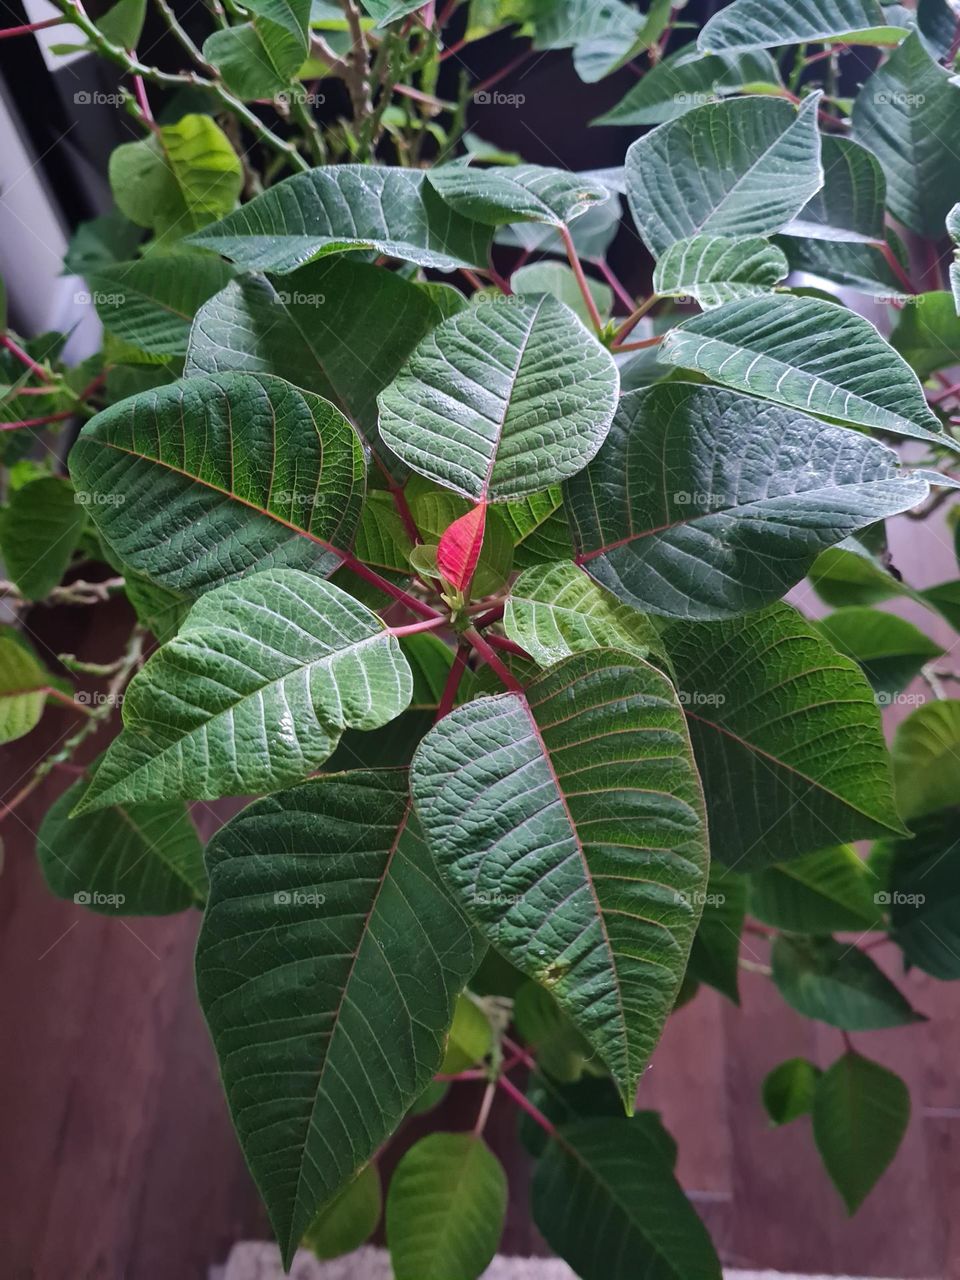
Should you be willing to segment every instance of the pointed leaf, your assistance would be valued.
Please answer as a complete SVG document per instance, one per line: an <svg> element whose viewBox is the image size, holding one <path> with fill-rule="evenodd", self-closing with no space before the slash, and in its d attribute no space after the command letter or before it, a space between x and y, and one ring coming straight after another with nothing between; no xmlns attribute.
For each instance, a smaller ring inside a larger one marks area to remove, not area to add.
<svg viewBox="0 0 960 1280"><path fill-rule="evenodd" d="M194 596L248 570L283 565L331 573L354 535L362 501L364 466L362 447L353 429L331 403L271 376L234 373L188 379L152 390L104 410L86 425L70 455L70 466L77 490L117 558L163 585Z"/></svg>
<svg viewBox="0 0 960 1280"><path fill-rule="evenodd" d="M8 635L0 635L0 743L10 742L29 733L40 720L53 679L43 668L29 649Z"/></svg>
<svg viewBox="0 0 960 1280"><path fill-rule="evenodd" d="M788 1123L802 1115L809 1114L812 1110L817 1083L822 1073L814 1064L803 1058L793 1058L782 1063L765 1077L762 1087L763 1103L772 1124L778 1126Z"/></svg>
<svg viewBox="0 0 960 1280"><path fill-rule="evenodd" d="M627 1109L632 1110L636 1084L676 995L702 905L707 863L702 801L680 709L667 678L638 658L610 649L574 655L535 679L524 692L481 698L454 711L433 728L418 748L411 770L415 801L441 875L488 940L521 971L547 987L612 1070Z"/></svg>
<svg viewBox="0 0 960 1280"><path fill-rule="evenodd" d="M0 548L7 573L27 600L41 600L61 581L80 539L85 523L84 508L69 481L53 476L43 476L12 491L7 505L0 513Z"/></svg>
<svg viewBox="0 0 960 1280"><path fill-rule="evenodd" d="M890 938L902 949L905 962L943 981L960 979L960 822L955 804L949 808L911 823L911 837L886 841L876 848L890 859L888 891L877 896L890 912Z"/></svg>
<svg viewBox="0 0 960 1280"><path fill-rule="evenodd" d="M172 797L211 799L272 789L305 778L329 757L345 728L375 729L396 717L410 704L413 677L397 642L374 613L332 584L298 571L274 569L228 584L201 597L175 638L156 652L130 684L123 705L124 731L108 750L78 811L111 804Z"/></svg>
<svg viewBox="0 0 960 1280"><path fill-rule="evenodd" d="M653 279L653 291L661 296L691 296L705 309L716 307L726 302L767 293L788 275L789 267L782 250L759 237L738 238L712 235L700 235L674 244L658 259Z"/></svg>
<svg viewBox="0 0 960 1280"><path fill-rule="evenodd" d="M756 609L780 597L806 574L822 549L871 524L922 501L928 491L926 480L902 474L896 454L868 437L720 389L676 383L623 395L609 438L590 468L566 486L577 560L591 577L633 607L676 618L717 619Z"/></svg>
<svg viewBox="0 0 960 1280"><path fill-rule="evenodd" d="M500 502L534 493L579 472L597 452L607 432L615 410L619 379L614 361L566 307L550 296L531 303L509 299L481 304L443 322L421 343L392 384L379 395L380 429L384 442L406 465L442 485L475 500Z"/></svg>
<svg viewBox="0 0 960 1280"><path fill-rule="evenodd" d="M652 131L631 146L626 157L627 196L639 234L656 257L676 242L703 233L736 236L767 235L779 230L800 212L823 183L817 115L818 94L813 94L797 109L781 99L753 97L702 106Z"/></svg>
<svg viewBox="0 0 960 1280"><path fill-rule="evenodd" d="M423 171L418 170L344 164L317 168L288 178L259 195L215 225L191 237L191 242L212 249L247 269L289 273L317 256L349 250L368 250L446 271L485 264L489 229L456 213L431 187Z"/></svg>
<svg viewBox="0 0 960 1280"><path fill-rule="evenodd" d="M877 898L882 886L876 874L850 845L842 845L817 851L753 873L750 878L750 912L759 919L778 928L792 932L824 935L842 931L862 932L882 926L882 908Z"/></svg>
<svg viewBox="0 0 960 1280"><path fill-rule="evenodd" d="M739 956L742 930L747 901L747 882L745 877L729 870L714 860L711 865L703 912L692 947L687 976L712 986L728 997L735 1004L739 1004Z"/></svg>
<svg viewBox="0 0 960 1280"><path fill-rule="evenodd" d="M487 508L486 503L482 501L448 527L441 537L437 550L437 566L444 579L459 591L466 592L473 578L483 545Z"/></svg>
<svg viewBox="0 0 960 1280"><path fill-rule="evenodd" d="M707 800L713 851L726 865L744 870L781 862L836 842L902 830L894 805L889 764L879 712L870 689L855 663L837 654L793 609L781 604L749 617L717 624L675 624L663 634L673 663Z"/></svg>
<svg viewBox="0 0 960 1280"><path fill-rule="evenodd" d="M902 28L888 26L879 0L811 0L799 5L793 0L734 0L711 18L700 32L696 46L704 53L743 51L756 48L839 40L846 44L892 44L905 33Z"/></svg>
<svg viewBox="0 0 960 1280"><path fill-rule="evenodd" d="M308 54L308 34L311 7L310 0L249 0L245 7L252 18L251 22L217 30L206 39L203 45L203 57L219 70L229 88L243 98L272 97L290 87Z"/></svg>
<svg viewBox="0 0 960 1280"><path fill-rule="evenodd" d="M813 1111L814 1138L829 1175L851 1214L857 1210L895 1155L907 1127L910 1113L910 1096L906 1085L898 1075L850 1050L817 1081Z"/></svg>
<svg viewBox="0 0 960 1280"><path fill-rule="evenodd" d="M322 1260L334 1258L353 1251L365 1243L374 1232L380 1220L382 1208L382 1193L380 1175L376 1165L371 1163L331 1201L323 1208L310 1225L303 1239L303 1245Z"/></svg>
<svg viewBox="0 0 960 1280"><path fill-rule="evenodd" d="M598 125L656 125L678 118L694 108L737 92L749 85L765 83L777 85L780 79L778 66L767 52L759 50L741 54L728 54L690 59L688 49L681 49L651 67L616 106L591 123Z"/></svg>
<svg viewBox="0 0 960 1280"><path fill-rule="evenodd" d="M934 63L917 34L913 32L867 81L856 99L853 115L854 137L878 157L887 178L887 206L898 220L921 234L939 238L949 209L960 197L960 175L953 152L954 141L960 132L960 89L951 83L950 73Z"/></svg>
<svg viewBox="0 0 960 1280"><path fill-rule="evenodd" d="M780 295L732 303L683 323L668 333L657 354L661 363L696 370L729 387L842 422L911 437L952 443L928 405L916 375L882 338L870 322L843 307L817 298Z"/></svg>
<svg viewBox="0 0 960 1280"><path fill-rule="evenodd" d="M203 904L208 885L199 838L182 802L114 807L72 819L69 815L88 789L88 782L82 778L61 795L47 813L37 835L37 857L48 887L57 896L109 915L163 915Z"/></svg>
<svg viewBox="0 0 960 1280"><path fill-rule="evenodd" d="M926 663L942 655L944 651L913 624L893 614L867 608L850 608L837 611L817 623L818 628L836 649L859 663L877 695L880 705L886 705L918 674Z"/></svg>
<svg viewBox="0 0 960 1280"><path fill-rule="evenodd" d="M892 748L898 807L905 818L913 818L956 804L960 793L960 700L935 700L920 706L898 726Z"/></svg>
<svg viewBox="0 0 960 1280"><path fill-rule="evenodd" d="M396 1127L438 1069L455 997L477 964L471 930L441 887L428 852L408 816L407 779L404 770L347 773L318 779L254 803L219 831L206 850L211 890L196 954L199 997L214 1040L229 1103L243 1149L268 1208L286 1264L314 1216L353 1178Z"/></svg>
<svg viewBox="0 0 960 1280"><path fill-rule="evenodd" d="M387 1239L395 1280L474 1280L485 1270L498 1249L507 1207L507 1180L502 1166L481 1138L469 1133L437 1133L421 1139L405 1153L392 1176L386 1207Z"/></svg>
<svg viewBox="0 0 960 1280"><path fill-rule="evenodd" d="M721 1268L706 1230L675 1177L670 1159L661 1145L650 1140L648 1129L622 1119L592 1118L564 1124L538 1164L531 1189L533 1219L549 1245L585 1280L634 1280L639 1274L665 1280L720 1280Z"/></svg>
<svg viewBox="0 0 960 1280"><path fill-rule="evenodd" d="M831 242L876 242L884 239L884 210L886 195L886 183L881 165L872 152L848 138L826 135L822 138L823 187L783 230L787 235Z"/></svg>
<svg viewBox="0 0 960 1280"><path fill-rule="evenodd" d="M479 169L456 163L443 165L429 171L428 178L431 185L458 214L474 221L494 226L522 221L542 222L558 227L565 226L592 206L607 201L611 194L604 184L581 174L534 165L496 166Z"/></svg>
<svg viewBox="0 0 960 1280"><path fill-rule="evenodd" d="M772 950L773 981L788 1004L802 1014L848 1031L874 1030L905 1025L923 1020L867 954L850 944L837 941L831 937L809 938L781 934L775 939Z"/></svg>

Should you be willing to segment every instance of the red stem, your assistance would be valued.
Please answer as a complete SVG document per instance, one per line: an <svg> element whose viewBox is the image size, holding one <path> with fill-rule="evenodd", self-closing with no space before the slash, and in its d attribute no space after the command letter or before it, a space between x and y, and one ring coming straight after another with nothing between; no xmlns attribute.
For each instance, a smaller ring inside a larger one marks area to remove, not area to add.
<svg viewBox="0 0 960 1280"><path fill-rule="evenodd" d="M136 100L146 123L156 132L157 128L147 95L145 83L141 75L135 74L132 78ZM130 55L135 57L135 52Z"/></svg>
<svg viewBox="0 0 960 1280"><path fill-rule="evenodd" d="M0 39L12 38L32 33L47 28L65 23L66 19L59 16L44 20L7 29L0 29Z"/></svg>
<svg viewBox="0 0 960 1280"><path fill-rule="evenodd" d="M381 576L350 554L343 554L343 565L370 584L376 587L404 605L413 612L424 618L435 619L443 619L444 615L439 613L428 605Z"/></svg>
<svg viewBox="0 0 960 1280"><path fill-rule="evenodd" d="M651 338L630 343L625 343L614 346L610 349L617 353L624 353L652 347L661 343L664 335L659 335Z"/></svg>
<svg viewBox="0 0 960 1280"><path fill-rule="evenodd" d="M495 634L492 634L486 637L487 642L492 646L506 652L525 658L529 660L531 656L521 646L509 639Z"/></svg>
<svg viewBox="0 0 960 1280"><path fill-rule="evenodd" d="M437 629L445 624L448 620L442 614L438 614L433 618L416 623L400 627L389 627L390 634L396 638L407 636Z"/></svg>
<svg viewBox="0 0 960 1280"><path fill-rule="evenodd" d="M543 1114L507 1077L501 1075L498 1079L497 1083L517 1105L523 1110L552 1138L556 1139L558 1135L555 1127Z"/></svg>
<svg viewBox="0 0 960 1280"><path fill-rule="evenodd" d="M479 617L474 619L474 626L481 630L490 625L498 621L503 617L504 611L504 606L502 603L491 608Z"/></svg>
<svg viewBox="0 0 960 1280"><path fill-rule="evenodd" d="M51 686L44 688L44 693L72 710L80 712L88 716L94 714L93 708L88 707L76 701L72 696L61 691Z"/></svg>
<svg viewBox="0 0 960 1280"><path fill-rule="evenodd" d="M460 641L439 701L436 713L435 721L441 721L453 708L463 675L466 670L470 647L467 643Z"/></svg>
<svg viewBox="0 0 960 1280"><path fill-rule="evenodd" d="M489 89L498 83L512 71L521 65L532 56L534 50L531 46L517 57L503 67L496 73L474 86L472 91L474 96Z"/></svg>
<svg viewBox="0 0 960 1280"><path fill-rule="evenodd" d="M594 299L585 276L582 265L578 256L568 227L562 224L560 231L570 265L573 271L592 322L598 333L604 326Z"/></svg>
<svg viewBox="0 0 960 1280"><path fill-rule="evenodd" d="M615 274L605 259L598 259L595 264L600 271L606 281L614 291L621 304L625 306L628 312L632 312L635 304L633 299L622 283Z"/></svg>
<svg viewBox="0 0 960 1280"><path fill-rule="evenodd" d="M12 422L6 422L0 423L0 431L4 431L43 426L68 419L74 415L75 410L67 410L53 414Z"/></svg>
<svg viewBox="0 0 960 1280"><path fill-rule="evenodd" d="M881 253L894 274L910 295L914 295L916 291L911 281L890 245L886 240L875 242L875 246Z"/></svg>
<svg viewBox="0 0 960 1280"><path fill-rule="evenodd" d="M471 629L464 632L464 637L469 640L479 655L498 676L503 684L513 692L522 694L523 688L521 684L501 661L491 646L477 631Z"/></svg>
<svg viewBox="0 0 960 1280"><path fill-rule="evenodd" d="M35 375L45 381L50 381L50 375L38 364L8 335L0 335L0 343Z"/></svg>

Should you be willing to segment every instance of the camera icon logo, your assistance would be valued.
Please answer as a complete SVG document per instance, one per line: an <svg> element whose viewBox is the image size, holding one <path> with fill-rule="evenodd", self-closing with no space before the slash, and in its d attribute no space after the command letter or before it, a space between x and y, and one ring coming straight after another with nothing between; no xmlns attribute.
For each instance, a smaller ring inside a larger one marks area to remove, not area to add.
<svg viewBox="0 0 960 1280"><path fill-rule="evenodd" d="M274 895L274 899L275 905L290 905L292 900L290 891L277 891Z"/></svg>
<svg viewBox="0 0 960 1280"><path fill-rule="evenodd" d="M74 903L78 905L89 905L91 901L91 894L87 891L79 891L74 894L73 899Z"/></svg>

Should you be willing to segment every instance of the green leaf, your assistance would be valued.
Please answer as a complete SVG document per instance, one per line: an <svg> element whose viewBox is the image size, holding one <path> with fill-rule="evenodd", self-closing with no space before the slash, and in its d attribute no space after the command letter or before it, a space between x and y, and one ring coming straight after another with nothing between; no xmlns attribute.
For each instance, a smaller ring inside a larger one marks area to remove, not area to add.
<svg viewBox="0 0 960 1280"><path fill-rule="evenodd" d="M116 211L80 223L70 239L63 263L63 274L75 274L85 277L91 272L130 258L135 252L143 236L143 229Z"/></svg>
<svg viewBox="0 0 960 1280"><path fill-rule="evenodd" d="M491 226L528 221L564 227L592 206L609 200L610 192L604 184L581 174L534 165L500 166L476 169L460 163L444 164L428 172L428 181L449 206L464 217Z"/></svg>
<svg viewBox="0 0 960 1280"><path fill-rule="evenodd" d="M842 306L816 298L781 295L735 302L687 321L668 332L657 353L660 363L695 370L729 387L840 422L930 440L960 449L941 429L939 420L929 408L917 377L868 321Z"/></svg>
<svg viewBox="0 0 960 1280"><path fill-rule="evenodd" d="M740 941L747 900L747 882L744 877L728 870L718 863L712 862L704 903L704 909L691 951L687 975L715 987L735 1004L739 1004L738 982Z"/></svg>
<svg viewBox="0 0 960 1280"><path fill-rule="evenodd" d="M515 546L515 567L522 568L568 558L570 553L569 525L563 506L563 492L561 486L551 486L548 490L502 506L502 514L513 531Z"/></svg>
<svg viewBox="0 0 960 1280"><path fill-rule="evenodd" d="M879 898L889 908L891 924L890 936L902 950L906 962L943 981L960 979L960 820L955 806L911 823L912 838L885 841L878 847L890 860L888 891Z"/></svg>
<svg viewBox="0 0 960 1280"><path fill-rule="evenodd" d="M353 429L330 403L271 376L233 373L189 379L148 391L99 413L85 426L69 458L78 497L84 498L102 536L119 559L159 584L195 596L247 570L283 566L328 573L340 563L340 548L349 546L359 518L364 478L363 448Z"/></svg>
<svg viewBox="0 0 960 1280"><path fill-rule="evenodd" d="M457 999L440 1070L443 1075L453 1075L476 1065L490 1053L492 1046L492 1028L489 1020L481 1008L467 995L461 994Z"/></svg>
<svg viewBox="0 0 960 1280"><path fill-rule="evenodd" d="M839 40L846 44L883 44L895 42L904 29L886 26L883 8L877 0L817 0L799 5L790 0L735 0L709 20L698 35L697 48L705 54L740 51L757 48Z"/></svg>
<svg viewBox="0 0 960 1280"><path fill-rule="evenodd" d="M215 1044L229 1104L244 1152L267 1206L286 1266L313 1217L356 1175L395 1128L438 1069L456 995L477 963L471 929L443 890L409 811L406 772L351 772L317 779L252 804L217 833L206 851L211 890L197 949L198 994Z"/></svg>
<svg viewBox="0 0 960 1280"><path fill-rule="evenodd" d="M350 250L370 250L444 271L485 265L490 229L457 214L434 190L421 170L343 164L319 168L290 177L267 190L215 225L191 237L191 242L216 251L246 269L287 273L319 256Z"/></svg>
<svg viewBox="0 0 960 1280"><path fill-rule="evenodd" d="M272 97L291 85L308 54L308 32L311 8L310 0L249 0L245 6L252 18L250 22L218 30L208 36L203 45L203 57L219 70L228 87L242 98Z"/></svg>
<svg viewBox="0 0 960 1280"><path fill-rule="evenodd" d="M392 384L379 395L381 435L386 445L410 468L471 499L500 502L532 494L575 474L589 462L603 443L615 410L619 380L614 360L562 303L547 295L535 303L510 299L480 304L443 322L420 344Z"/></svg>
<svg viewBox="0 0 960 1280"><path fill-rule="evenodd" d="M377 26L382 27L423 7L425 0L362 0L363 8L373 17L377 20Z"/></svg>
<svg viewBox="0 0 960 1280"><path fill-rule="evenodd" d="M675 1178L669 1155L660 1142L651 1141L648 1128L621 1119L595 1118L563 1124L536 1167L531 1192L532 1218L549 1245L585 1280L634 1280L639 1274L663 1280L720 1280L721 1268L706 1230Z"/></svg>
<svg viewBox="0 0 960 1280"><path fill-rule="evenodd" d="M894 272L883 252L873 244L831 241L824 239L778 237L777 242L786 254L792 271L815 275L825 280L875 297L887 303L894 299L906 303L912 300L912 294L905 293L903 279ZM886 234L886 241L891 251L905 268L906 262L905 249L890 229Z"/></svg>
<svg viewBox="0 0 960 1280"><path fill-rule="evenodd" d="M956 804L960 789L960 700L935 700L921 705L898 726L891 750L893 761L898 806L904 818L913 818Z"/></svg>
<svg viewBox="0 0 960 1280"><path fill-rule="evenodd" d="M619 5L620 12L612 19L601 20L595 33L578 41L573 50L573 62L578 75L585 83L594 83L611 74L658 41L669 23L673 8L673 0L651 0L646 15L639 15L627 5ZM580 1L592 13L610 14L611 4L597 5L591 0Z"/></svg>
<svg viewBox="0 0 960 1280"><path fill-rule="evenodd" d="M231 268L213 256L156 253L142 260L115 264L92 273L89 279L92 300L103 325L119 339L150 354L164 356L185 355L192 319L199 307L226 285L234 273Z"/></svg>
<svg viewBox="0 0 960 1280"><path fill-rule="evenodd" d="M772 949L773 980L785 1001L802 1014L848 1031L875 1030L923 1021L870 957L853 944L840 942L830 937L800 937L781 934L775 938Z"/></svg>
<svg viewBox="0 0 960 1280"><path fill-rule="evenodd" d="M832 1065L817 1083L813 1111L814 1138L827 1171L851 1214L857 1210L894 1157L907 1127L910 1111L909 1091L901 1078L894 1073L850 1050Z"/></svg>
<svg viewBox="0 0 960 1280"><path fill-rule="evenodd" d="M703 309L713 308L730 301L767 293L788 275L789 267L783 251L760 237L733 238L728 236L702 235L674 243L658 260L653 279L653 291L660 296L692 296Z"/></svg>
<svg viewBox="0 0 960 1280"><path fill-rule="evenodd" d="M567 561L531 567L519 575L506 602L503 623L506 634L528 652L541 667L548 667L577 651L612 647L624 650L645 659L662 656L663 648L658 631L644 615L626 606Z"/></svg>
<svg viewBox="0 0 960 1280"><path fill-rule="evenodd" d="M886 183L881 165L872 152L850 139L833 135L824 135L822 141L823 187L784 229L787 235L829 242L874 242L883 240Z"/></svg>
<svg viewBox="0 0 960 1280"><path fill-rule="evenodd" d="M622 1115L622 1108L613 1083L602 1067L588 1042L561 1010L551 994L536 982L524 981L514 995L513 1020L516 1028L525 1043L535 1055L539 1067L548 1074L550 1081L573 1083L582 1079L585 1065L592 1060L594 1065L599 1067L613 1100L611 1114Z"/></svg>
<svg viewBox="0 0 960 1280"><path fill-rule="evenodd" d="M304 779L332 754L344 729L375 729L395 718L411 703L413 676L398 644L378 616L336 586L295 570L272 569L228 584L204 595L191 611L176 637L158 650L130 684L123 703L124 730L108 750L78 811L114 804L172 797L207 799L265 791Z"/></svg>
<svg viewBox="0 0 960 1280"><path fill-rule="evenodd" d="M48 693L54 682L53 678L40 664L30 649L8 634L0 634L0 743L6 743L24 736L34 728L41 718Z"/></svg>
<svg viewBox="0 0 960 1280"><path fill-rule="evenodd" d="M902 308L890 339L891 344L911 366L921 380L925 381L938 370L952 367L960 363L960 323L953 295L947 292L935 292L920 295L910 300L910 304Z"/></svg>
<svg viewBox="0 0 960 1280"><path fill-rule="evenodd" d="M146 16L146 0L118 0L96 22L97 27L109 41L127 50L135 50L140 40Z"/></svg>
<svg viewBox="0 0 960 1280"><path fill-rule="evenodd" d="M147 140L120 145L111 153L109 165L110 186L119 209L136 224L154 229L158 234L182 235L206 225L233 209L243 182L241 164L226 135L208 115L188 114L172 125L161 125Z"/></svg>
<svg viewBox="0 0 960 1280"><path fill-rule="evenodd" d="M37 858L51 893L107 915L164 915L203 904L208 885L201 844L182 802L113 807L72 819L69 815L85 794L89 783L82 778L61 795L48 811L37 835Z"/></svg>
<svg viewBox="0 0 960 1280"><path fill-rule="evenodd" d="M612 1070L628 1112L632 1110L637 1081L675 999L701 909L707 862L702 802L681 710L667 678L635 656L609 649L573 655L533 680L524 692L482 698L462 706L438 723L420 744L412 765L413 795L440 873L487 939L524 974L547 987Z"/></svg>
<svg viewBox="0 0 960 1280"><path fill-rule="evenodd" d="M717 619L756 609L780 597L809 571L820 551L857 530L924 500L927 481L901 473L895 453L865 436L720 389L675 382L624 394L606 443L586 471L566 485L568 511L573 528L576 559L590 576L633 607L674 618Z"/></svg>
<svg viewBox="0 0 960 1280"><path fill-rule="evenodd" d="M798 109L781 99L751 97L701 106L663 125L632 144L625 159L628 203L639 233L655 257L660 255L674 243L704 233L742 237L777 232L799 213L823 184L817 116L818 94L812 94Z"/></svg>
<svg viewBox="0 0 960 1280"><path fill-rule="evenodd" d="M511 276L511 287L516 295L550 294L571 309L585 326L591 326L592 320L574 273L567 264L544 261L523 266ZM587 286L601 316L608 316L612 310L613 292L610 287L594 280L588 279Z"/></svg>
<svg viewBox="0 0 960 1280"><path fill-rule="evenodd" d="M396 273L358 261L349 255L320 259L283 278L252 274L234 281L202 306L193 321L184 374L236 372L271 373L339 404L372 444L377 444L377 395L396 375L419 341L445 317L430 293Z"/></svg>
<svg viewBox="0 0 960 1280"><path fill-rule="evenodd" d="M772 1125L780 1126L812 1111L816 1088L822 1073L814 1064L803 1058L792 1058L781 1063L765 1077L762 1087L762 1100Z"/></svg>
<svg viewBox="0 0 960 1280"><path fill-rule="evenodd" d="M817 559L809 574L810 581L820 598L833 607L872 605L897 596L911 596L910 589L862 545L851 537L843 545L825 550Z"/></svg>
<svg viewBox="0 0 960 1280"><path fill-rule="evenodd" d="M191 607L191 600L177 592L157 585L127 566L123 566L121 571L124 578L124 590L129 602L135 610L139 622L148 629L161 644L172 638L179 630Z"/></svg>
<svg viewBox="0 0 960 1280"><path fill-rule="evenodd" d="M495 1255L504 1224L507 1201L507 1178L500 1163L480 1137L469 1133L433 1133L422 1139L405 1153L392 1177L386 1207L387 1238L395 1280L476 1280Z"/></svg>
<svg viewBox="0 0 960 1280"><path fill-rule="evenodd" d="M713 853L727 865L754 869L826 847L833 843L903 830L894 805L889 759L873 694L855 663L837 654L808 623L787 605L776 605L763 612L719 624L674 624L663 635L672 660L707 800Z"/></svg>
<svg viewBox="0 0 960 1280"><path fill-rule="evenodd" d="M960 89L951 83L950 73L936 64L925 49L918 34L912 33L866 82L856 100L853 115L854 137L878 157L886 175L888 208L901 223L924 236L941 237L947 213L960 198L960 174L954 161L953 141L960 133Z"/></svg>
<svg viewBox="0 0 960 1280"><path fill-rule="evenodd" d="M870 866L847 844L816 851L753 873L750 878L749 911L765 923L791 932L824 935L843 931L860 932L882 926L882 910L877 896L882 886Z"/></svg>
<svg viewBox="0 0 960 1280"><path fill-rule="evenodd" d="M305 1233L302 1244L322 1260L338 1257L357 1249L369 1239L379 1223L382 1206L382 1194L380 1176L376 1165L371 1163L319 1212Z"/></svg>
<svg viewBox="0 0 960 1280"><path fill-rule="evenodd" d="M61 581L79 541L85 522L84 508L69 481L51 475L32 480L11 493L8 504L0 513L0 549L8 575L27 600L42 600Z"/></svg>
<svg viewBox="0 0 960 1280"><path fill-rule="evenodd" d="M656 125L678 118L694 108L739 91L747 85L767 83L777 85L780 79L777 65L766 51L689 58L689 49L681 49L651 67L616 106L592 122L597 125Z"/></svg>
<svg viewBox="0 0 960 1280"><path fill-rule="evenodd" d="M859 663L882 705L889 703L920 671L927 662L942 655L943 650L913 624L893 614L867 608L850 608L841 610L819 621L817 627L837 650Z"/></svg>

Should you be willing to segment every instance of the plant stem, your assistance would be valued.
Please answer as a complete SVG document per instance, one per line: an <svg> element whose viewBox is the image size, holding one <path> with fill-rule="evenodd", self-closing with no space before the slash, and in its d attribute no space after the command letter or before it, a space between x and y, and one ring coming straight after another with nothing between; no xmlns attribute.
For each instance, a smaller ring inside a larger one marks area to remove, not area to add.
<svg viewBox="0 0 960 1280"><path fill-rule="evenodd" d="M464 637L468 639L478 654L497 675L505 686L513 692L522 693L524 688L499 658L485 638L472 628L464 632Z"/></svg>
<svg viewBox="0 0 960 1280"><path fill-rule="evenodd" d="M393 637L398 638L429 631L435 630L448 623L448 619L441 615L435 616L437 617L400 627L392 627L388 629Z"/></svg>
<svg viewBox="0 0 960 1280"><path fill-rule="evenodd" d="M0 422L0 431L7 431L27 428L40 427L68 419L74 416L75 410L65 410L60 412L33 418L10 422Z"/></svg>
<svg viewBox="0 0 960 1280"><path fill-rule="evenodd" d="M647 349L660 344L663 340L663 334L647 339L630 343L620 344L614 344L611 348L612 351L619 353L625 353L643 349Z"/></svg>
<svg viewBox="0 0 960 1280"><path fill-rule="evenodd" d="M77 701L70 695L52 686L48 686L44 691L47 696L72 710L77 711L85 715L89 716L94 714L93 709Z"/></svg>
<svg viewBox="0 0 960 1280"><path fill-rule="evenodd" d="M492 634L486 637L487 642L492 646L501 650L524 658L530 661L530 654L526 651L518 644L506 637Z"/></svg>
<svg viewBox="0 0 960 1280"><path fill-rule="evenodd" d="M629 313L634 309L634 299L613 271L605 259L597 259L595 264L620 301L626 308Z"/></svg>
<svg viewBox="0 0 960 1280"><path fill-rule="evenodd" d="M524 1111L552 1138L556 1139L558 1135L555 1127L543 1114L506 1076L501 1075L498 1079L497 1084L512 1099L514 1103Z"/></svg>
<svg viewBox="0 0 960 1280"><path fill-rule="evenodd" d="M413 612L424 618L446 620L444 615L433 609L428 605L381 576L350 554L344 554L343 565L358 576L404 605Z"/></svg>
<svg viewBox="0 0 960 1280"><path fill-rule="evenodd" d="M434 722L440 721L452 710L464 674L466 670L470 647L468 643L460 640L439 701Z"/></svg>
<svg viewBox="0 0 960 1280"><path fill-rule="evenodd" d="M603 322L590 289L568 227L562 224L560 231L570 265L573 271L592 322L598 334L603 328Z"/></svg>
<svg viewBox="0 0 960 1280"><path fill-rule="evenodd" d="M182 25L167 0L154 0L171 33L178 41L192 59L205 71L209 74L216 75L215 69L204 60L202 52Z"/></svg>
<svg viewBox="0 0 960 1280"><path fill-rule="evenodd" d="M473 1136L478 1139L483 1133L491 1108L497 1085L495 1079L488 1082L483 1095L480 1108L473 1131Z"/></svg>
<svg viewBox="0 0 960 1280"><path fill-rule="evenodd" d="M40 30L58 25L64 25L66 20L62 17L56 17L15 27L0 30L0 40L17 37L32 33Z"/></svg>
<svg viewBox="0 0 960 1280"><path fill-rule="evenodd" d="M874 246L879 250L893 273L909 294L914 295L916 291L909 276L898 259L888 241L884 240L874 242Z"/></svg>
<svg viewBox="0 0 960 1280"><path fill-rule="evenodd" d="M619 327L614 334L613 340L614 344L619 343L629 334L640 320L660 301L659 295L653 293L645 301L639 304Z"/></svg>
<svg viewBox="0 0 960 1280"><path fill-rule="evenodd" d="M2 334L0 338L0 344L4 347L18 360L37 377L46 382L51 382L51 376L43 367L38 364L7 334Z"/></svg>

